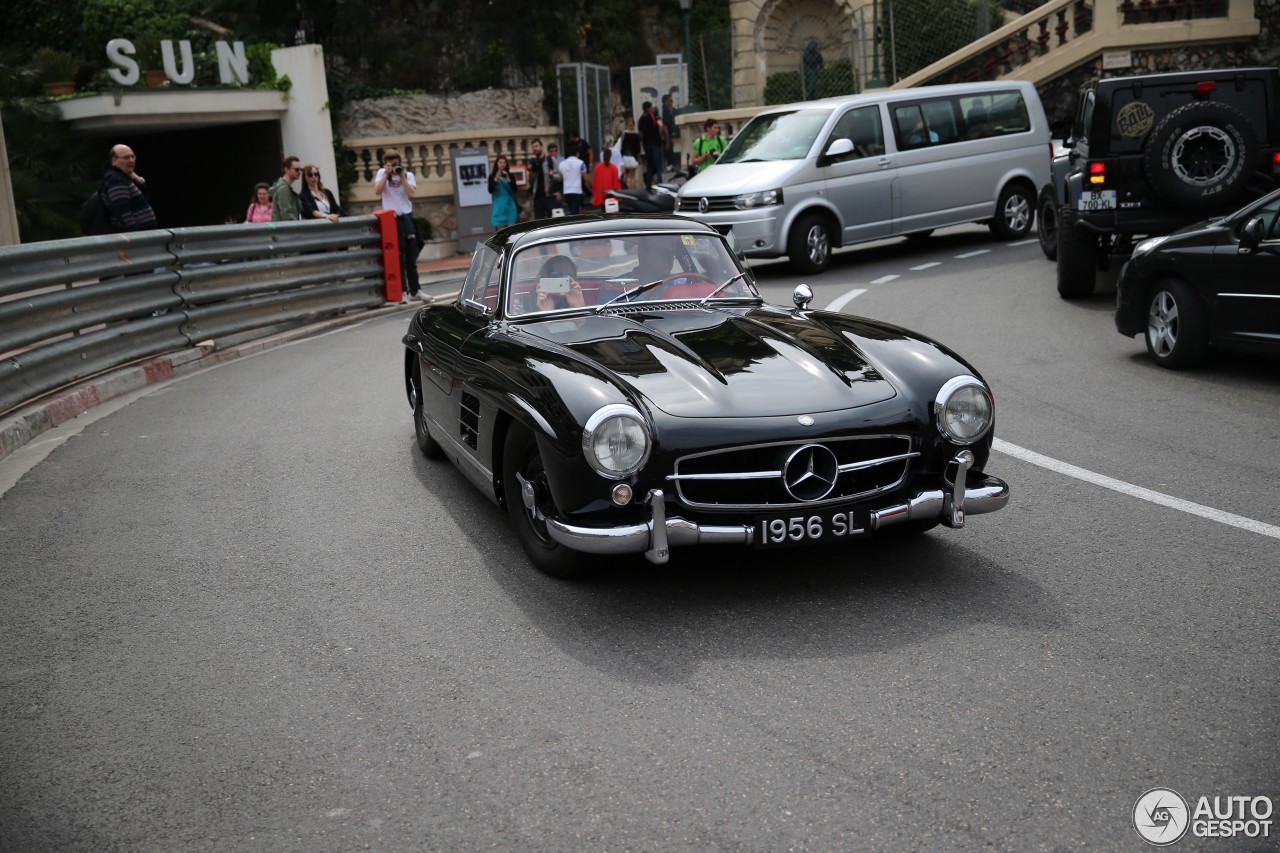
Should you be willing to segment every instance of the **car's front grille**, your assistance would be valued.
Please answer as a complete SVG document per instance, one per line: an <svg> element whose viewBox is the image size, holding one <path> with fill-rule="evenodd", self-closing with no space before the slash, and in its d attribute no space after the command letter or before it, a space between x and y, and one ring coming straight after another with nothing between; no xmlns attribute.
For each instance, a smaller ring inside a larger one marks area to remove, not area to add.
<svg viewBox="0 0 1280 853"><path fill-rule="evenodd" d="M677 460L670 478L680 499L690 507L715 510L767 510L798 506L818 506L865 497L894 488L905 479L910 459L920 454L911 450L911 438L901 435L874 435L811 441L791 441L738 447L687 455Z"/></svg>
<svg viewBox="0 0 1280 853"><path fill-rule="evenodd" d="M734 196L717 197L711 196L705 197L707 204L704 211L701 204L702 197L689 196L677 198L676 210L683 213L696 212L707 212L730 211L735 209Z"/></svg>

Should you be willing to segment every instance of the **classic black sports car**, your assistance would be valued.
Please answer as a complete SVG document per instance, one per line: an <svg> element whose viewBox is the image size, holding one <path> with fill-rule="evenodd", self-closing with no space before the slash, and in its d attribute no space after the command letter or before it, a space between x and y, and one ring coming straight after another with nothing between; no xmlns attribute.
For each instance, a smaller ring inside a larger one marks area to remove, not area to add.
<svg viewBox="0 0 1280 853"><path fill-rule="evenodd" d="M538 221L504 229L478 248L456 303L420 308L405 335L404 377L421 451L429 457L448 456L490 499L506 507L531 562L550 575L568 576L588 566L594 556L642 552L654 563L667 563L670 549L698 544L737 543L765 548L842 541L888 528L921 532L940 524L961 528L967 515L997 511L1008 502L1008 485L986 473L994 416L992 394L976 370L945 346L900 328L846 315L808 310L809 287L798 286L793 309L763 303L750 273L717 230L684 217L656 216L584 216Z"/></svg>
<svg viewBox="0 0 1280 853"><path fill-rule="evenodd" d="M1280 354L1280 189L1224 217L1192 225L1167 236L1153 237L1138 244L1123 268L1118 282L1116 328L1126 337L1144 333L1148 351L1158 364L1173 368L1194 366L1204 359L1210 345Z"/></svg>

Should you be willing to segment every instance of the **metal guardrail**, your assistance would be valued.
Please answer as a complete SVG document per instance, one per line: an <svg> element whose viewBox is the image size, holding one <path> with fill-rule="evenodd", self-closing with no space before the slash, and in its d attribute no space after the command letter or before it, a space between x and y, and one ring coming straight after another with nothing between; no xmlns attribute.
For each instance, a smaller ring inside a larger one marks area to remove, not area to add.
<svg viewBox="0 0 1280 853"><path fill-rule="evenodd" d="M139 359L195 346L205 340L382 305L387 301L382 230L377 216L360 216L333 222L297 222L188 228L110 235L0 248L0 415L58 388Z"/></svg>

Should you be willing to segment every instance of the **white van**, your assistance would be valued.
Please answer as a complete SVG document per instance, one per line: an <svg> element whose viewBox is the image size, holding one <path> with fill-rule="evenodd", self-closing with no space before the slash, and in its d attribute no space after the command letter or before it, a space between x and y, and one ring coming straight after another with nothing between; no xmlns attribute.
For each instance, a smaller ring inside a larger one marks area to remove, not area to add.
<svg viewBox="0 0 1280 853"><path fill-rule="evenodd" d="M1021 81L1000 81L891 90L767 108L739 130L718 160L691 179L679 190L676 211L732 233L738 249L753 257L787 257L799 272L818 272L829 266L832 248L898 235L922 237L939 227L975 221L987 223L997 236L1009 239L1026 236L1032 228L1037 191L1049 181L1051 156L1050 132L1042 104L1032 83Z"/></svg>

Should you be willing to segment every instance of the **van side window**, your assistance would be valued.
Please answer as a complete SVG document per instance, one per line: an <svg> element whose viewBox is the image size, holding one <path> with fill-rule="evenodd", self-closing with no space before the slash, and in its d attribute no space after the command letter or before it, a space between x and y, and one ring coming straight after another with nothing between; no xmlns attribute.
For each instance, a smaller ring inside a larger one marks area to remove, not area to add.
<svg viewBox="0 0 1280 853"><path fill-rule="evenodd" d="M965 126L964 139L980 139L1030 131L1030 122L1025 103L1020 93L1013 92L971 97L963 96L958 99Z"/></svg>
<svg viewBox="0 0 1280 853"><path fill-rule="evenodd" d="M898 105L893 108L893 120L895 125L897 142L900 149L907 150L926 146L939 141L939 136L937 132L931 129L927 129L923 112L920 104Z"/></svg>
<svg viewBox="0 0 1280 853"><path fill-rule="evenodd" d="M828 144L842 138L849 138L854 145L854 152L839 158L839 160L847 160L870 156L877 156L884 153L884 137L879 106L868 106L850 110L840 117L831 134Z"/></svg>

